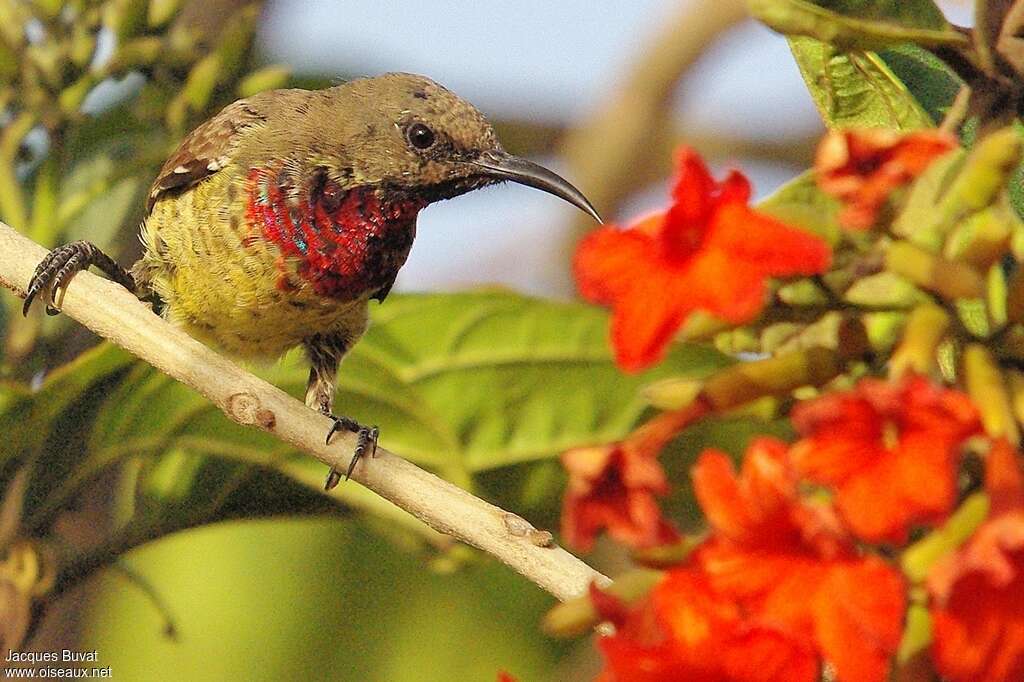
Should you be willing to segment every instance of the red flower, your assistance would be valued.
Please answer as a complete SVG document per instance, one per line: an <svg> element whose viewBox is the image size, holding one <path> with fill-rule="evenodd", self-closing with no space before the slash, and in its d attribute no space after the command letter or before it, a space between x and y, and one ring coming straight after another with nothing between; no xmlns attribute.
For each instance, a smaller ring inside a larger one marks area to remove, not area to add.
<svg viewBox="0 0 1024 682"><path fill-rule="evenodd" d="M812 481L834 487L838 509L851 530L867 541L905 542L910 524L940 521L951 510L956 494L956 471L961 441L981 431L977 413L966 394L934 386L921 377L911 377L897 384L866 378L853 391L828 395L799 405L792 412L793 423L804 437L793 448L793 460L798 470Z"/></svg>
<svg viewBox="0 0 1024 682"><path fill-rule="evenodd" d="M863 129L857 130L829 131L818 147L815 165L818 184L821 190L838 198L846 205L840 217L841 224L848 229L868 229L876 222L879 211L894 189L909 183L921 174L933 160L957 146L957 140L949 134L933 130L905 134L885 129Z"/></svg>
<svg viewBox="0 0 1024 682"><path fill-rule="evenodd" d="M947 678L959 682L1006 682L1024 680L1024 478L1015 452L1002 440L990 451L986 469L986 487L990 501L989 517L963 548L936 564L929 576L928 586L933 598L933 657L938 671Z"/></svg>
<svg viewBox="0 0 1024 682"><path fill-rule="evenodd" d="M692 473L696 494L713 530L710 540L697 550L695 558L715 592L731 596L755 622L772 624L792 639L811 643L821 656L832 663L839 680L860 681L884 680L900 640L906 599L904 582L897 571L875 556L861 556L852 540L843 533L830 507L806 503L797 497L797 480L784 443L764 437L749 446L739 477L726 454L711 450L702 454Z"/></svg>
<svg viewBox="0 0 1024 682"><path fill-rule="evenodd" d="M700 309L733 323L743 323L755 317L764 305L766 293L765 281L768 277L820 273L829 267L831 253L826 243L817 237L789 226L749 208L750 186L745 176L732 171L721 184L715 182L698 154L684 147L678 154L678 179L673 192L673 204L667 211L648 218L624 231L609 226L592 232L582 240L575 255L574 272L582 296L613 307L612 338L619 366L633 372L656 362L675 333L693 311Z"/></svg>
<svg viewBox="0 0 1024 682"><path fill-rule="evenodd" d="M569 474L569 481L563 505L562 534L566 543L585 551L591 549L595 537L600 530L607 528L611 536L632 547L649 547L672 542L678 538L676 531L662 516L656 497L668 493L668 484L657 457L664 445L685 426L703 415L704 408L700 403L680 411L663 413L642 426L623 442L607 445L572 449L562 454L562 462Z"/></svg>
<svg viewBox="0 0 1024 682"><path fill-rule="evenodd" d="M592 592L592 600L599 613L617 625L616 634L599 639L599 645L607 666L599 679L603 682L672 682L679 680L698 682L769 682L779 680L811 682L818 679L818 661L812 648L766 623L751 622L737 601L716 592L699 569L682 568L671 571L643 602L628 610L622 605L609 609L607 603L614 598Z"/></svg>
<svg viewBox="0 0 1024 682"><path fill-rule="evenodd" d="M607 528L611 536L625 544L637 547L653 546L670 542L677 538L677 534L670 524L663 519L655 497L668 493L668 485L655 453L641 452L622 443L573 449L562 454L562 462L570 476L562 513L562 534L566 543L587 552L592 546L594 539L600 530Z"/></svg>

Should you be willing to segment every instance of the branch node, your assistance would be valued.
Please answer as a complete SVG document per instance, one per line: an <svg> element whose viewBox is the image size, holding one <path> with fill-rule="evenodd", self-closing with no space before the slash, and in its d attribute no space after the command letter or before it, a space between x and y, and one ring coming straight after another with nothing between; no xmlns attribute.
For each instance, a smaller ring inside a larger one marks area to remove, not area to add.
<svg viewBox="0 0 1024 682"><path fill-rule="evenodd" d="M263 408L258 398L249 392L240 392L230 395L227 401L227 414L235 421L243 425L255 425L267 430L272 430L276 424L276 416L273 411Z"/></svg>
<svg viewBox="0 0 1024 682"><path fill-rule="evenodd" d="M502 521L509 534L515 537L524 537L532 544L539 547L549 547L554 546L554 536L548 531L536 529L533 525L518 515L505 511L502 515Z"/></svg>
<svg viewBox="0 0 1024 682"><path fill-rule="evenodd" d="M539 547L553 547L555 544L553 534L549 531L535 529L529 533L529 539L532 544Z"/></svg>

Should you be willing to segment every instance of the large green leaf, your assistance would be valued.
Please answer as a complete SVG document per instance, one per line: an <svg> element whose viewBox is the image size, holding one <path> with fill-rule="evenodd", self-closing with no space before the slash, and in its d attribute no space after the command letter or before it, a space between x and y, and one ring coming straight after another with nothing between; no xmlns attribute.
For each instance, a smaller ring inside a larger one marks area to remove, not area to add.
<svg viewBox="0 0 1024 682"><path fill-rule="evenodd" d="M608 316L604 310L576 303L554 303L501 291L457 294L396 296L374 312L372 328L343 362L335 411L381 427L381 444L423 465L469 473L550 457L575 444L611 441L625 434L646 407L637 389L659 376L706 373L728 360L707 347L679 347L655 369L632 377L616 369L607 340ZM146 371L134 376L98 421L92 446L124 450L131 438L150 443L186 435L193 447L205 442L212 450L250 448L273 452L272 439L259 432L234 427L191 390ZM302 362L294 356L262 373L294 395L302 395L306 373Z"/></svg>
<svg viewBox="0 0 1024 682"><path fill-rule="evenodd" d="M176 624L177 640L164 635L164 620L141 591L134 589L118 572L106 571L90 584L96 590L81 616L83 649L98 649L101 665L113 668L115 680L145 681L186 680L190 682L313 680L348 682L425 682L493 680L502 668L524 681L565 679L571 643L544 636L536 626L552 598L496 561L483 561L455 574L439 575L357 522L317 519L278 519L215 525L169 537L135 551L124 561L160 595Z"/></svg>
<svg viewBox="0 0 1024 682"><path fill-rule="evenodd" d="M575 444L611 441L625 434L646 407L637 390L656 377L679 374L701 375L727 362L724 357L707 347L680 346L655 368L638 375L625 375L615 366L608 342L608 315L604 310L575 303L553 303L506 293L489 292L448 295L408 296L381 308L365 341L357 346L344 370L340 388L355 402L394 404L404 424L414 428L397 428L391 441L395 450L428 464L459 460L470 472L549 457Z"/></svg>
<svg viewBox="0 0 1024 682"><path fill-rule="evenodd" d="M816 2L808 0L747 0L753 15L776 30L784 34L808 36L843 48L864 50L884 48L896 44L911 42L922 45L967 44L967 38L953 29L935 4L930 0L820 0Z"/></svg>
<svg viewBox="0 0 1024 682"><path fill-rule="evenodd" d="M964 82L944 62L927 50L912 44L891 47L878 53L881 58L896 76L907 88L920 105L926 110L935 123L941 122Z"/></svg>
<svg viewBox="0 0 1024 682"><path fill-rule="evenodd" d="M375 310L372 328L342 364L336 410L362 421L381 425L381 444L468 487L480 472L553 457L570 446L614 440L626 434L647 407L639 394L640 387L662 376L701 375L729 361L710 347L678 346L659 367L639 375L625 375L616 368L607 339L608 313L579 303L557 303L493 291L461 294L396 296ZM231 496L245 472L237 462L280 471L309 490L319 490L325 472L320 464L291 450L268 434L237 426L197 393L141 363L105 398L92 426L85 451L72 471L59 479L34 514L45 519L85 483L114 464L143 458L136 471L138 492L132 496L143 516L162 519L163 528L196 524L196 510L212 498ZM302 396L307 370L297 354L260 373L295 396ZM375 511L397 521L405 517L358 486L341 486L340 498L353 506ZM53 429L53 424L39 423L37 430Z"/></svg>
<svg viewBox="0 0 1024 682"><path fill-rule="evenodd" d="M0 382L0 432L3 436L3 443L0 447L0 471L11 461L40 454L55 431L68 428L67 419L61 420L65 413L72 410L85 393L96 384L111 377L131 364L132 358L129 354L113 346L104 344L86 352L74 360L49 374L35 388L12 382Z"/></svg>
<svg viewBox="0 0 1024 682"><path fill-rule="evenodd" d="M908 130L934 126L934 122L928 113L878 54L871 52L844 52L826 43L808 37L791 37L788 42L814 101L826 125L833 128L858 127L884 127Z"/></svg>

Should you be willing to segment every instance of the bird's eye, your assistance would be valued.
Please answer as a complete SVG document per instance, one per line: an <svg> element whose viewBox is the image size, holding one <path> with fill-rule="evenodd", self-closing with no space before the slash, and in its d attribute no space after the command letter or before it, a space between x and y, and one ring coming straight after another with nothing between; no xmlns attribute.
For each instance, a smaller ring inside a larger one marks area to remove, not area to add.
<svg viewBox="0 0 1024 682"><path fill-rule="evenodd" d="M407 138L410 144L417 149L421 150L425 150L431 147L436 141L436 134L426 125L418 122L411 125L407 130Z"/></svg>

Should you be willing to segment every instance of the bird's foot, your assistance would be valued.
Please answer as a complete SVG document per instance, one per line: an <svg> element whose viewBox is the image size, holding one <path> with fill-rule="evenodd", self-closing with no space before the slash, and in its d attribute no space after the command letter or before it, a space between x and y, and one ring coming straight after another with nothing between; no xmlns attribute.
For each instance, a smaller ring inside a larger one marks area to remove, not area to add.
<svg viewBox="0 0 1024 682"><path fill-rule="evenodd" d="M43 293L46 304L46 310L49 315L58 315L64 290L74 275L92 265L96 266L118 283L134 293L136 289L135 281L131 274L88 241L77 241L55 248L39 263L28 285L22 314L27 315L35 298Z"/></svg>
<svg viewBox="0 0 1024 682"><path fill-rule="evenodd" d="M365 455L368 449L371 457L376 456L377 443L379 434L379 430L377 426L366 427L347 417L341 417L333 415L326 415L335 421L326 437L326 443L330 444L331 437L339 431L347 430L357 435L357 443L348 467L344 475L346 481L350 476L359 459ZM337 486L343 477L333 466L328 473L324 486L325 490L330 490Z"/></svg>

